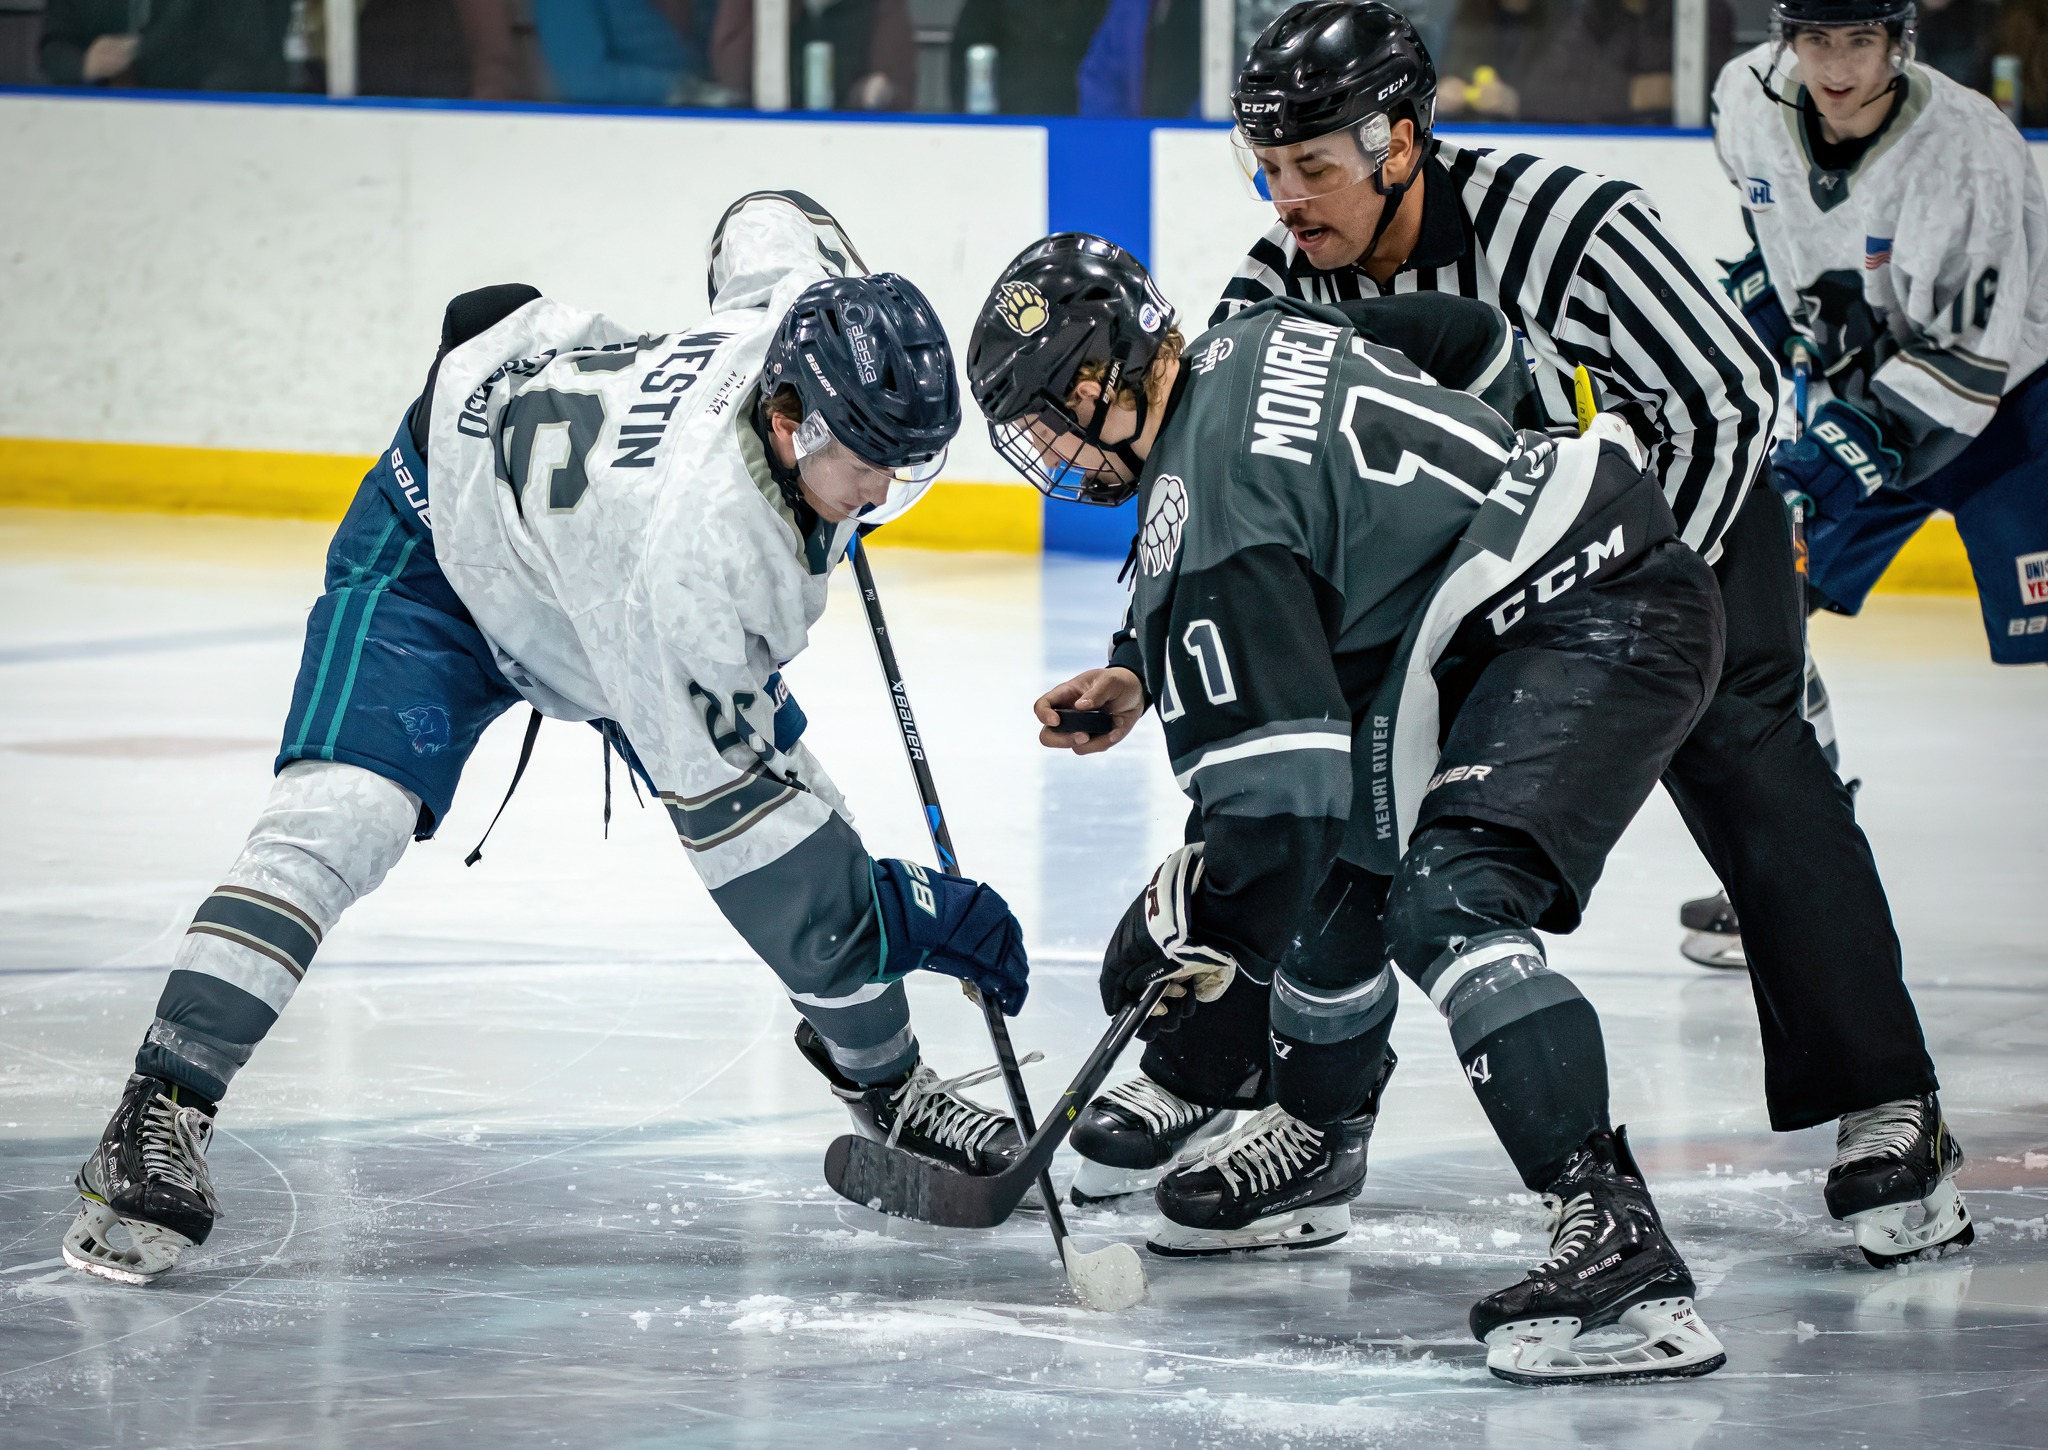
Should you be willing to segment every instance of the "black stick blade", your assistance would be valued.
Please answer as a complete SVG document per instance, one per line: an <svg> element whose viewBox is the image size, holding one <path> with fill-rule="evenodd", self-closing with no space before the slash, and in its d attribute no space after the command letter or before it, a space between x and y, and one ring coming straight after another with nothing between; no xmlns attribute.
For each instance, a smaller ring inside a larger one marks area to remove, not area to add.
<svg viewBox="0 0 2048 1450"><path fill-rule="evenodd" d="M986 1176L965 1174L859 1136L847 1135L836 1139L827 1150L823 1174L832 1188L848 1200L890 1215L949 1227L986 1228L1005 1222L1029 1188L1032 1175L1015 1171Z"/></svg>

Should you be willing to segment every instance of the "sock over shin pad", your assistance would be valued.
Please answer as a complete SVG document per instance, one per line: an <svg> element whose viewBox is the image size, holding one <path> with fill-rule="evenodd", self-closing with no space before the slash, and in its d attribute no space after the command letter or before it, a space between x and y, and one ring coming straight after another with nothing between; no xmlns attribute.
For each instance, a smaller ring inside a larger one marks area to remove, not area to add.
<svg viewBox="0 0 2048 1450"><path fill-rule="evenodd" d="M1596 1013L1568 979L1547 969L1541 946L1532 937L1506 932L1463 943L1461 950L1446 950L1418 979L1447 1020L1458 1057L1483 1109L1526 1184L1539 1192L1549 1185L1571 1152L1592 1132L1608 1127L1608 1087L1603 1040Z"/></svg>
<svg viewBox="0 0 2048 1450"><path fill-rule="evenodd" d="M224 881L200 906L182 943L136 1062L136 1071L181 1084L216 1102L294 994L323 938L347 907L376 887L407 848L420 806L409 792L365 768L327 761L299 761L281 771L243 849Z"/></svg>

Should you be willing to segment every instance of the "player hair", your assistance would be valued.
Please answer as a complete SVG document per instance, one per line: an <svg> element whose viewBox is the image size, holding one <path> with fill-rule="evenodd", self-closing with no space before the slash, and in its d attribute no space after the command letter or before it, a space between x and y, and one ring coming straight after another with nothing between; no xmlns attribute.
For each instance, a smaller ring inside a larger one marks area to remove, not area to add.
<svg viewBox="0 0 2048 1450"><path fill-rule="evenodd" d="M1164 403L1171 366L1178 361L1185 349L1185 338L1177 326L1169 326L1161 345L1146 373L1144 382L1148 406L1156 407ZM1100 382L1106 374L1107 366L1101 362L1090 362L1082 365L1075 375L1074 386L1087 382ZM1127 378L1120 384L1113 405L1136 409L1138 401L1136 389ZM1075 398L1070 390L1067 402L1071 407Z"/></svg>
<svg viewBox="0 0 2048 1450"><path fill-rule="evenodd" d="M763 398L761 406L768 418L782 417L794 424L802 424L804 413L801 397L797 389L792 385L784 383Z"/></svg>

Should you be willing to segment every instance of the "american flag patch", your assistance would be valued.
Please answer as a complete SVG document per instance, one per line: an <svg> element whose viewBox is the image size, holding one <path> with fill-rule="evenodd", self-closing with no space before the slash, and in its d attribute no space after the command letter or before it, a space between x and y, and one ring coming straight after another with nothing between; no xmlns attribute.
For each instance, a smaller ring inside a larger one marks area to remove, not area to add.
<svg viewBox="0 0 2048 1450"><path fill-rule="evenodd" d="M1865 270L1873 270L1891 262L1893 242L1892 238L1866 237Z"/></svg>

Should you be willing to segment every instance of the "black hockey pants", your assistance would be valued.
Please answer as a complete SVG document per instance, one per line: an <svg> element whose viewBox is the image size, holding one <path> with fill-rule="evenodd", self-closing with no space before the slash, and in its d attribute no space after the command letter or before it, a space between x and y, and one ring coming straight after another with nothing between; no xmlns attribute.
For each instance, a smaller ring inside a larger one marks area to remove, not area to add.
<svg viewBox="0 0 2048 1450"><path fill-rule="evenodd" d="M1741 922L1762 1033L1770 1121L1779 1132L1803 1128L1890 1100L1933 1092L1938 1085L1914 1006L1903 981L1900 947L1869 844L1854 819L1851 799L1800 713L1803 659L1788 518L1771 491L1757 487L1739 511L1714 572L1721 586L1726 626L1723 672L1717 694L1663 778L1695 840L1721 880Z"/></svg>

